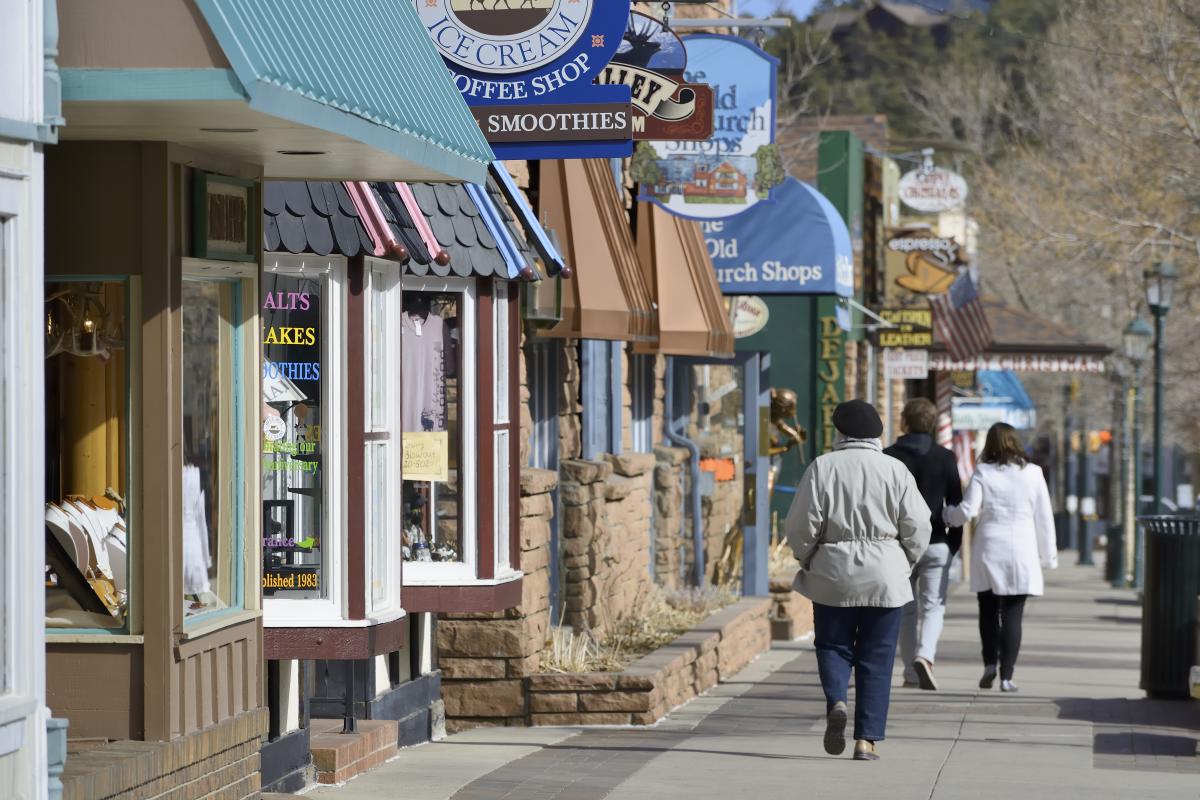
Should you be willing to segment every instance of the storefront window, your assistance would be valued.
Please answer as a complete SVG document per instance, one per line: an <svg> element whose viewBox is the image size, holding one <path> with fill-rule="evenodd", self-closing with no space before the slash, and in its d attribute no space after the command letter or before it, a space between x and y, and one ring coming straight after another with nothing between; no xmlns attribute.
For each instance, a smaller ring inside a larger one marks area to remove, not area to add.
<svg viewBox="0 0 1200 800"><path fill-rule="evenodd" d="M260 313L263 347L262 380L263 540L262 592L266 598L308 599L329 597L329 544L326 540L325 486L327 369L326 335L330 325L323 310L330 285L327 272L294 272L272 271L263 275Z"/></svg>
<svg viewBox="0 0 1200 800"><path fill-rule="evenodd" d="M182 287L183 344L183 413L184 463L182 481L183 519L183 598L185 619L205 612L240 606L242 597L242 551L244 508L241 479L244 462L240 447L245 393L238 358L241 352L241 305L237 282L228 280L194 279L185 277Z"/></svg>
<svg viewBox="0 0 1200 800"><path fill-rule="evenodd" d="M472 496L473 484L473 407L463 399L472 397L471 372L463 362L473 354L473 296L464 284L445 284L438 288L420 282L414 286L406 283L401 318L404 463L403 470L403 549L405 561L416 562L469 564L473 558L471 504L464 500Z"/></svg>
<svg viewBox="0 0 1200 800"><path fill-rule="evenodd" d="M129 379L128 330L130 297L125 280L98 281L59 281L47 283L45 295L46 511L46 624L50 629L125 629L130 602L128 493L129 487Z"/></svg>

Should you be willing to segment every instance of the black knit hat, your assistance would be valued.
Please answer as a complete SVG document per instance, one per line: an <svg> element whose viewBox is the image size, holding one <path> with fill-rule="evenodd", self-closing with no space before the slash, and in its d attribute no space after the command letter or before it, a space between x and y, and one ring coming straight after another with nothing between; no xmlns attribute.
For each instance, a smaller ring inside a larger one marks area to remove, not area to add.
<svg viewBox="0 0 1200 800"><path fill-rule="evenodd" d="M856 439L869 439L881 437L883 430L883 424L875 408L864 401L855 399L839 404L832 415L832 421L836 429L845 436Z"/></svg>

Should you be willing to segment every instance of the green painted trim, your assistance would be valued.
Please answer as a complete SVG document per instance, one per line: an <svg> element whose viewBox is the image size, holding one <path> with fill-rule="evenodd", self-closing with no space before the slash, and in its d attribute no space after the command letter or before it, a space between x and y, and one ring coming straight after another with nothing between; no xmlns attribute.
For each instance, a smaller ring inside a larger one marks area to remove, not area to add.
<svg viewBox="0 0 1200 800"><path fill-rule="evenodd" d="M247 97L244 88L231 69L81 69L70 68L61 70L64 102L173 101L245 101Z"/></svg>
<svg viewBox="0 0 1200 800"><path fill-rule="evenodd" d="M240 262L254 262L258 261L257 246L261 238L258 226L259 221L257 210L261 208L256 185L254 181L196 170L193 177L192 207L191 212L193 257L201 259ZM246 218L245 225L247 233L247 253L220 252L209 252L207 236L208 220L208 187L212 184L222 184L247 188Z"/></svg>
<svg viewBox="0 0 1200 800"><path fill-rule="evenodd" d="M0 117L0 139L9 139L21 142L48 144L56 144L58 139L56 127L42 123L36 123L4 117Z"/></svg>
<svg viewBox="0 0 1200 800"><path fill-rule="evenodd" d="M362 118L280 86L260 81L252 87L251 108L276 117L341 135L406 160L417 166L437 172L451 180L486 185L489 164L495 158L491 152L481 156L457 152L432 141L424 135ZM385 175L363 175L364 179L384 179L400 177Z"/></svg>

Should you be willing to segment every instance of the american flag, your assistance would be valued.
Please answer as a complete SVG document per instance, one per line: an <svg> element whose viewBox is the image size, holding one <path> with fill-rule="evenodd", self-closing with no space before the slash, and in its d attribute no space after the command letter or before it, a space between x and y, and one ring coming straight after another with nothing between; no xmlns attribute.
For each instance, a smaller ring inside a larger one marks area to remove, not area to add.
<svg viewBox="0 0 1200 800"><path fill-rule="evenodd" d="M986 350L991 342L991 329L974 283L968 272L963 272L955 281L946 293L933 297L930 302L935 330L953 360L962 360L972 357Z"/></svg>

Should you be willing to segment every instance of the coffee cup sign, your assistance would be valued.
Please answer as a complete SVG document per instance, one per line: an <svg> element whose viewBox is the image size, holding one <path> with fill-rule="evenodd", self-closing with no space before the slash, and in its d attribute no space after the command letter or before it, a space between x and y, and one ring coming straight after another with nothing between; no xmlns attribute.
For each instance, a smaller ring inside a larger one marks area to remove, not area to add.
<svg viewBox="0 0 1200 800"><path fill-rule="evenodd" d="M901 178L898 186L900 198L904 204L919 212L926 213L935 213L957 209L963 205L968 195L968 187L966 181L956 173L939 167L923 168L906 173Z"/></svg>

